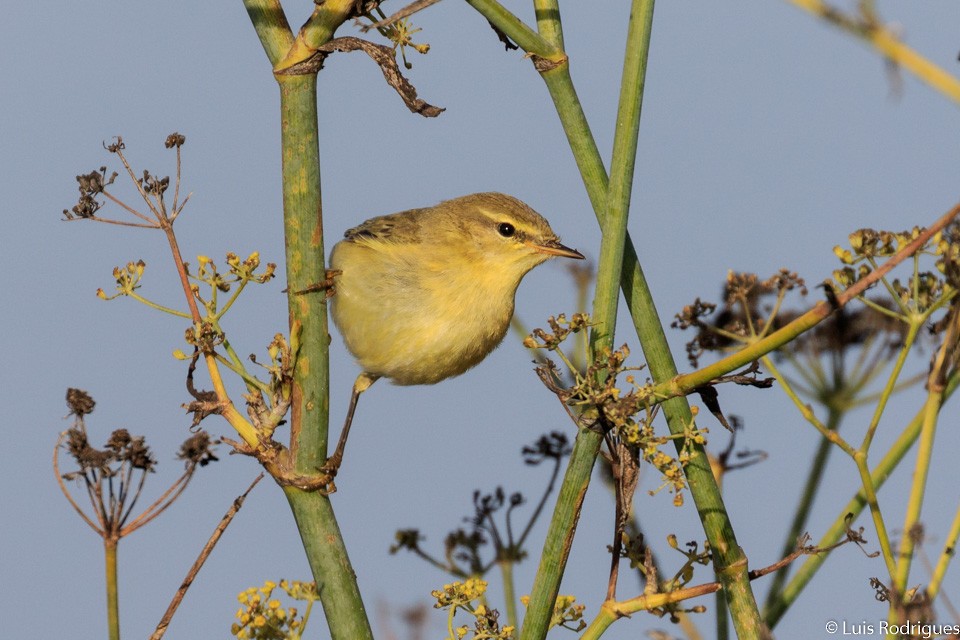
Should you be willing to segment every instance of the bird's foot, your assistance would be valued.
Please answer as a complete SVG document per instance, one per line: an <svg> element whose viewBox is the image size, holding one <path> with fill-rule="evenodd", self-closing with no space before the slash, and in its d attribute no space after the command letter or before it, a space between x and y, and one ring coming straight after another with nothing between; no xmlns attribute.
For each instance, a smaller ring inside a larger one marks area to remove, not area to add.
<svg viewBox="0 0 960 640"><path fill-rule="evenodd" d="M339 270L327 270L325 273L325 280L312 284L301 290L292 292L296 295L301 295L321 291L325 293L325 298L329 298L335 295L335 277L343 272Z"/></svg>

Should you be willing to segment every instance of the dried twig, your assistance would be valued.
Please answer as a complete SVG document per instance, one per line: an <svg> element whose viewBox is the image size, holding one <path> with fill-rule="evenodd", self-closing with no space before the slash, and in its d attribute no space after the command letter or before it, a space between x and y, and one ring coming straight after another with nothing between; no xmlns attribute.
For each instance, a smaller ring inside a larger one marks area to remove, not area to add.
<svg viewBox="0 0 960 640"><path fill-rule="evenodd" d="M416 89L401 73L397 64L394 51L391 47L376 44L356 37L347 36L334 39L317 48L314 54L305 60L279 72L288 75L299 75L319 72L327 56L334 51L347 52L362 50L378 64L388 84L395 89L411 112L427 117L436 117L445 110L429 104L418 98Z"/></svg>
<svg viewBox="0 0 960 640"><path fill-rule="evenodd" d="M172 618L196 576L229 524L242 506L245 499L255 486L265 476L261 472L242 495L235 499L231 507L226 513L201 551L175 595L149 640L160 640L164 635Z"/></svg>

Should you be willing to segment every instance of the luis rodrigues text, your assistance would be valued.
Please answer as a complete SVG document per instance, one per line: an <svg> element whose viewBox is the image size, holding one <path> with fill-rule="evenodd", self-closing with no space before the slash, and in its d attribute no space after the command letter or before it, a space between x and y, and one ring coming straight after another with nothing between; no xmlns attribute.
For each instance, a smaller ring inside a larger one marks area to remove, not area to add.
<svg viewBox="0 0 960 640"><path fill-rule="evenodd" d="M945 624L910 622L906 622L899 624L892 624L887 621L883 620L875 623L864 621L859 622L841 621L839 625L835 623L828 626L828 631L840 636L848 636L893 635L899 637L913 637L929 639L952 634L960 634L960 624Z"/></svg>

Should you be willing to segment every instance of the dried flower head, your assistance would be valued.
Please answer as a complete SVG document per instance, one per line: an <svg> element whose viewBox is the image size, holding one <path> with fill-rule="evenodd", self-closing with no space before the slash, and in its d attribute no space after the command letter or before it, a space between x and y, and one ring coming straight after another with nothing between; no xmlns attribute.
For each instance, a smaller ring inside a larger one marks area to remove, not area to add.
<svg viewBox="0 0 960 640"><path fill-rule="evenodd" d="M71 414L80 417L92 413L96 404L93 398L85 391L73 388L68 388L66 394L66 400Z"/></svg>

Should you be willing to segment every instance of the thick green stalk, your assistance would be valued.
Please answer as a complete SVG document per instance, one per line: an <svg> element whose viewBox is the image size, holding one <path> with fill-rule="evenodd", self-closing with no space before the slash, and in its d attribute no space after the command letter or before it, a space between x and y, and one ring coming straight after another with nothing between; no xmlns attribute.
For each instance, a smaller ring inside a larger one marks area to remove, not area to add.
<svg viewBox="0 0 960 640"><path fill-rule="evenodd" d="M107 613L108 635L109 640L120 640L118 592L118 579L117 558L118 540L109 536L104 537L106 588Z"/></svg>
<svg viewBox="0 0 960 640"><path fill-rule="evenodd" d="M321 204L316 90L317 78L313 75L300 76L277 76L280 89L282 162L287 284L291 291L298 291L325 278ZM300 348L294 373L290 450L297 469L302 473L315 473L325 460L328 435L329 402L328 393L329 370L326 301L323 295L291 295L287 296L290 327L300 326Z"/></svg>
<svg viewBox="0 0 960 640"><path fill-rule="evenodd" d="M829 553L820 553L807 557L792 579L774 601L768 602L764 612L764 618L770 628L774 627L828 557ZM926 408L920 410L903 431L870 475L872 486L879 490L919 437L923 425ZM855 521L868 502L865 493L862 488L840 511L834 522L817 543L819 548L827 548L841 540L845 535L850 522ZM943 403L952 395L960 382L960 375L954 375L949 381L943 395Z"/></svg>
<svg viewBox="0 0 960 640"><path fill-rule="evenodd" d="M325 278L320 189L316 76L277 76L281 95L283 189L288 285L293 292ZM285 492L292 508L315 580L332 637L338 640L361 640L373 637L357 584L329 497L288 487ZM290 295L288 307L291 328L300 325L300 349L294 374L290 451L297 471L304 474L316 474L326 457L329 420L329 370L326 301L322 295Z"/></svg>
<svg viewBox="0 0 960 640"><path fill-rule="evenodd" d="M275 75L280 89L281 148L287 285L292 292L324 280L325 272L320 181L316 74L304 75ZM298 332L299 349L294 374L291 410L290 458L297 473L315 476L326 457L329 421L329 370L326 301L322 295L292 295L287 296L290 330ZM372 640L372 633L356 580L329 497L287 486L283 488L290 503L318 589L333 640ZM277 0L245 0L245 5L273 68L293 54L308 55L307 50L331 38L354 5L346 0L332 0L318 7L295 40Z"/></svg>
<svg viewBox="0 0 960 640"><path fill-rule="evenodd" d="M316 492L306 492L287 486L285 492L294 514L311 569L318 588L320 599L330 631L330 637L336 640L372 640L373 636L352 566L329 498Z"/></svg>

